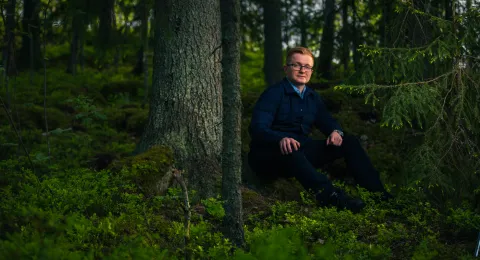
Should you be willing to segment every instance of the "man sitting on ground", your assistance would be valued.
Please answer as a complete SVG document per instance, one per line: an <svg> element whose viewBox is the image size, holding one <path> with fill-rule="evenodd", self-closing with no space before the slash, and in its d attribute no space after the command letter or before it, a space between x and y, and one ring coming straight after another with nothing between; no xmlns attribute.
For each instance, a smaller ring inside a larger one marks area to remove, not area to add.
<svg viewBox="0 0 480 260"><path fill-rule="evenodd" d="M309 81L313 71L314 57L309 49L302 47L296 47L289 50L284 68L286 76L283 80L267 88L261 95L255 105L249 130L252 140L250 145L249 164L253 171L260 175L273 174L274 176L295 177L305 189L314 193L317 200L321 205L330 205L356 212L360 211L365 205L360 199L353 199L347 196L342 190L335 188L327 177L315 170L325 164L339 158L344 158L348 169L357 183L369 191L382 193L382 200L392 197L385 189L380 179L379 174L356 138L352 136L344 135L341 127L332 117L326 108L319 94L306 86ZM314 125L327 136L327 140L314 140L308 137Z"/></svg>

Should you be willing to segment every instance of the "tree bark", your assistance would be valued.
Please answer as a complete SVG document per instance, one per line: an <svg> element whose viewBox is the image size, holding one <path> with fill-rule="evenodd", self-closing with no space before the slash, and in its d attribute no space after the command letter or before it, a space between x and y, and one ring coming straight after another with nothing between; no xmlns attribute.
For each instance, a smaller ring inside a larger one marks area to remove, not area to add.
<svg viewBox="0 0 480 260"><path fill-rule="evenodd" d="M225 213L224 223L225 236L238 246L241 247L245 244L243 225L242 210L242 199L240 187L241 181L242 166L241 151L241 121L242 107L240 91L240 30L239 26L240 18L240 6L238 0L221 0L221 7L222 31L222 73L223 99L224 108L223 113L223 137L222 170L223 174L222 183L222 197L225 201L224 205Z"/></svg>
<svg viewBox="0 0 480 260"><path fill-rule="evenodd" d="M334 47L334 31L335 9L335 0L326 0L324 12L324 24L321 42L320 51L320 55L318 61L318 70L321 77L328 80L332 79L332 63Z"/></svg>
<svg viewBox="0 0 480 260"><path fill-rule="evenodd" d="M40 0L24 0L22 26L23 31L22 38L22 43L21 48L19 52L19 60L18 65L22 68L26 68L30 67L32 72L38 68L40 68L42 63L42 56L40 46L41 46L40 37L40 22L39 18L40 4Z"/></svg>
<svg viewBox="0 0 480 260"><path fill-rule="evenodd" d="M283 78L282 42L281 21L282 23L281 4L280 0L263 0L263 4L264 36L264 66L265 80L268 85L271 85Z"/></svg>
<svg viewBox="0 0 480 260"><path fill-rule="evenodd" d="M206 0L201 4L193 0L156 0L155 5L155 20L153 78L149 117L145 131L135 153L143 152L153 145L165 145L173 148L175 156L177 167L185 171L188 177L189 189L195 189L201 198L205 198L215 195L221 178L222 106L221 70L220 64L221 58L220 12L219 1L213 0Z"/></svg>

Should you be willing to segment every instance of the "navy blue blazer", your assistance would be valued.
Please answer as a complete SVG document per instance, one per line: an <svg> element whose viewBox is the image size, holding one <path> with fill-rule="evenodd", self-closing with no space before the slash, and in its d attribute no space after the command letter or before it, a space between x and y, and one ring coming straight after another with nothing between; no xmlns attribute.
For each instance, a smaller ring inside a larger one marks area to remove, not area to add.
<svg viewBox="0 0 480 260"><path fill-rule="evenodd" d="M285 77L283 80L267 88L260 96L254 108L249 130L252 141L250 145L251 149L255 147L270 146L273 144L277 144L285 137L293 138L300 142L301 144L309 140L308 135L311 133L313 125L327 136L334 130L342 130L340 126L327 110L325 105L318 93L305 86L303 99L297 94L288 80Z"/></svg>

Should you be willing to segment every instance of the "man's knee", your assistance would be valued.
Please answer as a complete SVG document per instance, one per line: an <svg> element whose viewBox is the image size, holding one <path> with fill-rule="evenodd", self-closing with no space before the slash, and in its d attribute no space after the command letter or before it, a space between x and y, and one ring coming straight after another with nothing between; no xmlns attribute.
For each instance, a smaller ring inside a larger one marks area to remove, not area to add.
<svg viewBox="0 0 480 260"><path fill-rule="evenodd" d="M301 161L306 159L304 154L303 151L299 150L295 151L291 151L293 152L285 155L282 155L280 159L285 161L286 162L301 162Z"/></svg>

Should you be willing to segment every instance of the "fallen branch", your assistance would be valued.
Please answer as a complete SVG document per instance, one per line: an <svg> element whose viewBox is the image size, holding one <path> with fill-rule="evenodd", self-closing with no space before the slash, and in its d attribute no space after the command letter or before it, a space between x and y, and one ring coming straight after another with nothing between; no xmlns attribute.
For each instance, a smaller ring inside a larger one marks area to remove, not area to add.
<svg viewBox="0 0 480 260"><path fill-rule="evenodd" d="M0 102L6 113L8 119L12 127L18 138L28 160L32 168L32 170L35 174L35 168L33 163L31 160L29 153L26 148L23 142L20 134L16 127L10 114L9 110L0 95Z"/></svg>

